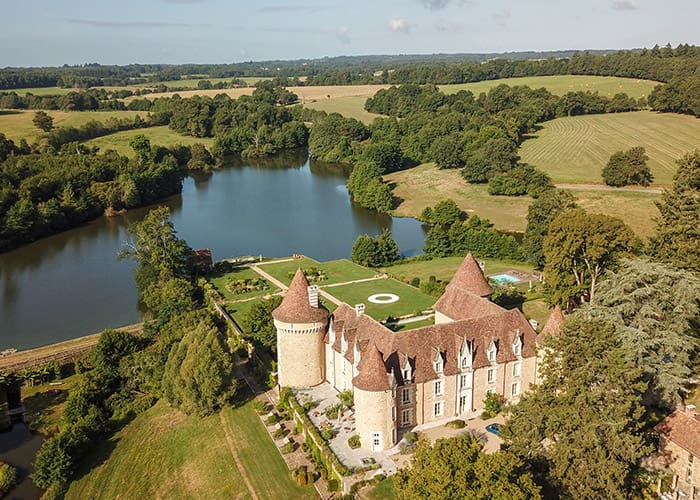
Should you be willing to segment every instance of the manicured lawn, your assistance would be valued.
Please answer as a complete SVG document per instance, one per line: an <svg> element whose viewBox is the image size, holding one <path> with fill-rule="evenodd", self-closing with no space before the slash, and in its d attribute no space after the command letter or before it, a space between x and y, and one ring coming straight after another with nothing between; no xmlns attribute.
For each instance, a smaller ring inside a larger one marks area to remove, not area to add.
<svg viewBox="0 0 700 500"><path fill-rule="evenodd" d="M439 85L440 90L448 94L455 93L461 90L469 90L477 96L482 92L487 92L492 88L502 84L513 86L528 86L534 89L544 87L557 96L573 91L586 91L597 92L601 95L611 97L618 93L623 92L636 99L643 96L648 96L653 89L660 82L627 78L575 75L556 75L554 76L546 76L524 77L493 80L471 83L447 85Z"/></svg>
<svg viewBox="0 0 700 500"><path fill-rule="evenodd" d="M416 261L403 264L399 264L382 269L399 280L411 280L414 276L426 281L431 276L435 276L437 280L450 280L463 260L464 256L457 256L453 257L437 258L426 261ZM532 272L532 266L525 263L505 261L501 261L492 259L480 259L485 261L485 271L486 275L496 274L512 270L528 273Z"/></svg>
<svg viewBox="0 0 700 500"><path fill-rule="evenodd" d="M380 482L371 489L367 494L367 499L372 500L392 500L395 498L394 489L394 477L389 477Z"/></svg>
<svg viewBox="0 0 700 500"><path fill-rule="evenodd" d="M72 484L66 499L101 498L252 498L248 483L257 497L263 499L292 498L317 498L316 492L310 487L301 488L294 482L275 446L249 403L237 409L226 408L219 413L205 418L188 417L161 401L129 424L101 447L96 455L87 459L93 465L84 469L83 476Z"/></svg>
<svg viewBox="0 0 700 500"><path fill-rule="evenodd" d="M542 129L522 144L519 152L523 161L534 165L548 173L556 183L602 183L601 172L613 152L643 145L649 158L649 166L654 176L653 184L669 185L677 168L675 161L686 152L691 151L699 146L700 120L689 116L667 113L657 113L649 111L636 112L568 117L560 118L544 123Z"/></svg>
<svg viewBox="0 0 700 500"><path fill-rule="evenodd" d="M488 218L499 229L511 231L525 231L527 208L532 201L531 197L509 197L488 195L486 184L469 184L462 178L458 169L437 169L433 163L426 163L410 169L385 175L384 179L393 185L393 195L403 200L394 211L395 215L403 216L418 217L426 206L433 206L443 199L452 198L465 212L478 214L481 218Z"/></svg>
<svg viewBox="0 0 700 500"><path fill-rule="evenodd" d="M263 299L260 297L253 300L231 303L225 305L226 311L232 316L238 324L242 327L244 322L244 319L253 305Z"/></svg>
<svg viewBox="0 0 700 500"><path fill-rule="evenodd" d="M182 135L174 131L167 126L153 127L119 132L87 141L86 144L90 146L97 146L103 151L109 149L113 149L124 155L133 156L133 151L129 144L135 136L141 134L147 137L153 145L172 146L177 144L186 145L191 145L195 143L201 143L211 150L213 143L213 138L198 138L190 136Z"/></svg>
<svg viewBox="0 0 700 500"><path fill-rule="evenodd" d="M414 313L420 310L430 309L437 299L422 293L418 289L392 279L376 280L366 282L356 283L327 288L327 292L351 306L362 303L366 305L366 313L377 320L384 320L390 315L395 317ZM375 304L368 301L369 296L381 293L397 294L400 298L397 302L389 304Z"/></svg>
<svg viewBox="0 0 700 500"><path fill-rule="evenodd" d="M435 321L433 317L430 318L405 324L397 325L390 327L392 331L396 332L415 329L433 325Z"/></svg>
<svg viewBox="0 0 700 500"><path fill-rule="evenodd" d="M80 375L73 375L54 382L62 382L58 385L43 384L32 386L22 386L22 397L26 412L25 421L30 429L45 435L52 435L58 431L68 393L80 379Z"/></svg>
<svg viewBox="0 0 700 500"><path fill-rule="evenodd" d="M328 285L361 279L372 278L376 273L369 269L365 268L345 259L320 263L308 257L291 261L274 264L261 265L260 268L287 285L291 283L293 275L300 266L303 269L314 267L325 272L327 279L315 283L323 287ZM292 276L288 275L292 272Z"/></svg>
<svg viewBox="0 0 700 500"><path fill-rule="evenodd" d="M237 280L264 279L259 274L247 267L241 267L226 273L221 273L209 276L208 278L225 299L233 301L274 293L280 289L265 280L264 281L269 284L269 288L265 290L252 291L238 294L233 293L227 286L227 283Z"/></svg>
<svg viewBox="0 0 700 500"><path fill-rule="evenodd" d="M6 137L16 142L23 138L27 140L30 144L36 139L44 133L35 127L32 122L35 110L0 110L0 132L4 133ZM147 116L149 112L123 111L86 111L80 112L58 111L49 110L47 113L54 118L54 127L80 126L92 120L103 122L111 117L120 118L132 118L137 114L143 117Z"/></svg>
<svg viewBox="0 0 700 500"><path fill-rule="evenodd" d="M530 300L523 303L522 308L523 314L529 319L534 319L538 321L540 325L538 329L540 330L544 325L551 314L552 310L547 304L544 299L537 299L533 300Z"/></svg>

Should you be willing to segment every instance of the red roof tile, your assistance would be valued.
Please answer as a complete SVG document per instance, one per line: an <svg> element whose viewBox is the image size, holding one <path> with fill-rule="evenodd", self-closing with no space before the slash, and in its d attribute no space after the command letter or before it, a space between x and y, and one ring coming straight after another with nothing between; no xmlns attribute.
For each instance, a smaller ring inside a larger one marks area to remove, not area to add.
<svg viewBox="0 0 700 500"><path fill-rule="evenodd" d="M311 306L309 301L308 288L309 284L302 270L298 269L282 302L272 313L274 319L288 323L302 323L325 322L329 316L328 310L324 306L316 307Z"/></svg>
<svg viewBox="0 0 700 500"><path fill-rule="evenodd" d="M547 321L544 327L539 335L539 340L541 341L550 336L555 336L559 334L564 324L565 319L562 311L558 303L554 308Z"/></svg>
<svg viewBox="0 0 700 500"><path fill-rule="evenodd" d="M655 430L696 457L700 457L700 415L691 416L682 410L676 410L655 427Z"/></svg>
<svg viewBox="0 0 700 500"><path fill-rule="evenodd" d="M496 314L503 311L503 308L485 298L480 297L467 291L457 288L453 288L449 284L445 292L434 305L434 309L454 320L468 319L491 314Z"/></svg>
<svg viewBox="0 0 700 500"><path fill-rule="evenodd" d="M370 341L361 356L359 367L359 374L353 378L353 384L356 388L367 391L384 391L390 389L387 371L382 355L374 342Z"/></svg>
<svg viewBox="0 0 700 500"><path fill-rule="evenodd" d="M458 288L482 297L486 297L492 293L493 289L488 283L479 265L470 252L461 264L450 282L449 287Z"/></svg>

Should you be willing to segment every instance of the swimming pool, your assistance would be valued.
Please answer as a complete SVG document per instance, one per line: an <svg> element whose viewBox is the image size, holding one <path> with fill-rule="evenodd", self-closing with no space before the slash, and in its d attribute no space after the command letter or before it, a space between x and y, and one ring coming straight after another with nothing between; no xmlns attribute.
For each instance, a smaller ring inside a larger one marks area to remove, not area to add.
<svg viewBox="0 0 700 500"><path fill-rule="evenodd" d="M513 284L521 280L509 274L502 273L495 275L489 277L498 284L501 285Z"/></svg>

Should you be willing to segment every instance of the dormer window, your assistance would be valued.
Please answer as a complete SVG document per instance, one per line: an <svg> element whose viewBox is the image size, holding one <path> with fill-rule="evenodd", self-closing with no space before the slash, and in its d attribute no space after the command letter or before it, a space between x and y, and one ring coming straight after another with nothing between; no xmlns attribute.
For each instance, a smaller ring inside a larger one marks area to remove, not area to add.
<svg viewBox="0 0 700 500"><path fill-rule="evenodd" d="M404 362L401 368L402 377L404 382L405 383L407 383L411 380L412 376L412 372L408 357L404 357Z"/></svg>
<svg viewBox="0 0 700 500"><path fill-rule="evenodd" d="M518 357L520 357L522 352L522 341L520 335L516 334L513 344L513 353Z"/></svg>
<svg viewBox="0 0 700 500"><path fill-rule="evenodd" d="M489 362L496 362L496 358L497 350L495 342L492 340L489 345L488 349L487 350L487 355Z"/></svg>
<svg viewBox="0 0 700 500"><path fill-rule="evenodd" d="M334 323L331 318L331 320L329 326L329 345L333 345L335 341L335 334Z"/></svg>
<svg viewBox="0 0 700 500"><path fill-rule="evenodd" d="M359 342L356 341L354 345L354 354L353 352L354 358L353 357L354 362L354 366L357 367L359 364L361 355L359 346Z"/></svg>
<svg viewBox="0 0 700 500"><path fill-rule="evenodd" d="M472 353L470 347L469 342L465 339L460 352L460 367L462 370L466 370L470 368L472 363L471 364L472 358Z"/></svg>
<svg viewBox="0 0 700 500"><path fill-rule="evenodd" d="M344 333L341 338L341 352L342 354L346 353L348 348L346 335Z"/></svg>
<svg viewBox="0 0 700 500"><path fill-rule="evenodd" d="M434 359L434 370L436 374L442 374L443 372L443 360L441 355L439 351L438 351L435 358Z"/></svg>

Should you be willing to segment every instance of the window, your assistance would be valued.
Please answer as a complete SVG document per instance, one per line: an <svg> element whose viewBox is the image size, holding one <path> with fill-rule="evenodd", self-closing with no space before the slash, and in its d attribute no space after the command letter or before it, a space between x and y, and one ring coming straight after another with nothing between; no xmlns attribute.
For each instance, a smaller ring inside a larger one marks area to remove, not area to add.
<svg viewBox="0 0 700 500"><path fill-rule="evenodd" d="M521 352L521 347L520 342L516 342L513 347L514 354L517 356L520 356Z"/></svg>
<svg viewBox="0 0 700 500"><path fill-rule="evenodd" d="M443 370L443 366L442 359L440 359L434 362L434 369L436 374L441 374Z"/></svg>
<svg viewBox="0 0 700 500"><path fill-rule="evenodd" d="M493 368L489 368L487 372L487 381L490 385L491 384L495 383L495 369Z"/></svg>
<svg viewBox="0 0 700 500"><path fill-rule="evenodd" d="M407 404L411 402L410 392L410 388L403 388L402 391L402 402L403 404Z"/></svg>
<svg viewBox="0 0 700 500"><path fill-rule="evenodd" d="M371 435L373 449L377 449L380 448L381 444L381 433L377 432L373 432Z"/></svg>
<svg viewBox="0 0 700 500"><path fill-rule="evenodd" d="M511 396L518 396L520 392L519 389L519 382L516 382L511 385Z"/></svg>
<svg viewBox="0 0 700 500"><path fill-rule="evenodd" d="M467 369L469 365L467 357L463 357L461 363L461 368L463 369Z"/></svg>
<svg viewBox="0 0 700 500"><path fill-rule="evenodd" d="M686 472L686 482L691 483L693 474L693 467L694 459L693 455L689 453L688 458L688 462Z"/></svg>
<svg viewBox="0 0 700 500"><path fill-rule="evenodd" d="M496 360L497 349L494 341L492 340L487 350L487 356L489 361L491 362L495 362Z"/></svg>
<svg viewBox="0 0 700 500"><path fill-rule="evenodd" d="M410 409L405 409L401 411L401 425L403 426L407 426L412 424L412 410Z"/></svg>
<svg viewBox="0 0 700 500"><path fill-rule="evenodd" d="M468 376L467 374L464 374L460 375L460 380L459 385L460 389L464 389L467 387L468 381Z"/></svg>
<svg viewBox="0 0 700 500"><path fill-rule="evenodd" d="M443 415L444 407L444 402L440 401L435 403L434 404L434 416L441 416Z"/></svg>
<svg viewBox="0 0 700 500"><path fill-rule="evenodd" d="M459 409L458 413L462 414L463 413L466 411L467 399L467 397L465 396L460 396L459 401Z"/></svg>
<svg viewBox="0 0 700 500"><path fill-rule="evenodd" d="M434 395L437 396L443 395L443 384L441 380L439 380L434 382Z"/></svg>
<svg viewBox="0 0 700 500"><path fill-rule="evenodd" d="M396 407L392 406L392 421L396 421Z"/></svg>
<svg viewBox="0 0 700 500"><path fill-rule="evenodd" d="M409 381L411 377L410 368L405 368L402 372L403 380L405 381Z"/></svg>
<svg viewBox="0 0 700 500"><path fill-rule="evenodd" d="M517 361L519 362L515 362L512 366L512 376L515 377L519 377L521 374L521 362Z"/></svg>

